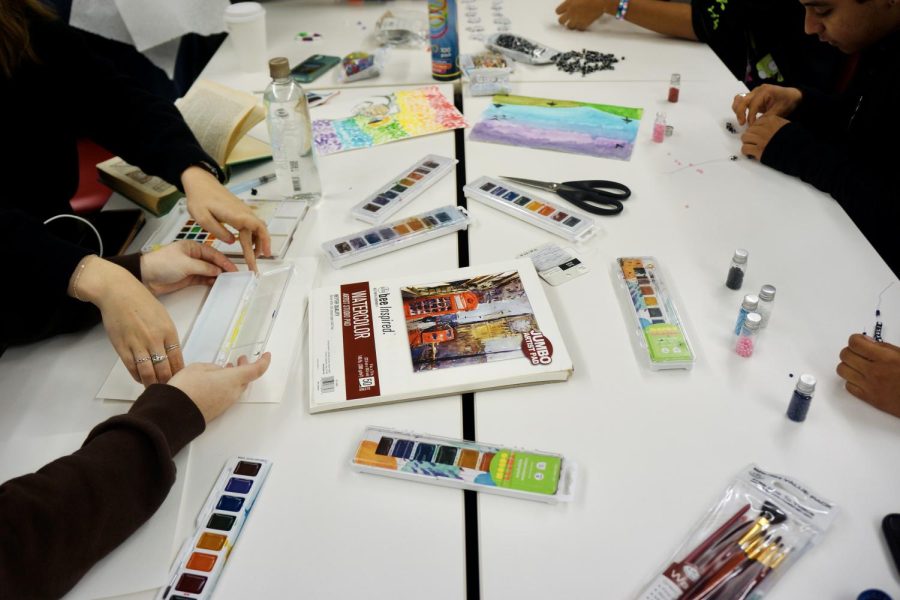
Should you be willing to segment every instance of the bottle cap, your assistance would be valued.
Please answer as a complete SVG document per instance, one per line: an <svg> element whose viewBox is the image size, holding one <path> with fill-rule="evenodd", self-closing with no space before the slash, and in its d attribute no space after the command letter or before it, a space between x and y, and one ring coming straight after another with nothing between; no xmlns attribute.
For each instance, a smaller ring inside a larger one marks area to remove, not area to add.
<svg viewBox="0 0 900 600"><path fill-rule="evenodd" d="M666 125L665 130L665 136L668 137L672 136L674 132L674 126L670 125Z"/></svg>
<svg viewBox="0 0 900 600"><path fill-rule="evenodd" d="M670 83L673 85L678 85L680 84L680 80L681 78L679 73L673 73L670 79Z"/></svg>
<svg viewBox="0 0 900 600"><path fill-rule="evenodd" d="M733 262L740 264L746 264L749 254L749 252L745 249L739 248L734 251Z"/></svg>
<svg viewBox="0 0 900 600"><path fill-rule="evenodd" d="M269 60L269 68L270 76L274 79L285 78L290 76L290 66L287 58L283 57L277 57Z"/></svg>
<svg viewBox="0 0 900 600"><path fill-rule="evenodd" d="M815 377L809 374L801 374L797 383L796 386L797 391L808 395L813 393L815 391L816 381Z"/></svg>
<svg viewBox="0 0 900 600"><path fill-rule="evenodd" d="M749 311L754 311L758 308L758 304L760 299L758 296L751 294L746 294L742 302L742 308L743 308Z"/></svg>
<svg viewBox="0 0 900 600"><path fill-rule="evenodd" d="M751 312L746 315L743 325L743 327L749 330L756 330L759 328L761 321L761 316L755 312Z"/></svg>
<svg viewBox="0 0 900 600"><path fill-rule="evenodd" d="M765 301L772 301L774 298L776 292L776 288L770 284L762 285L759 295L759 299Z"/></svg>

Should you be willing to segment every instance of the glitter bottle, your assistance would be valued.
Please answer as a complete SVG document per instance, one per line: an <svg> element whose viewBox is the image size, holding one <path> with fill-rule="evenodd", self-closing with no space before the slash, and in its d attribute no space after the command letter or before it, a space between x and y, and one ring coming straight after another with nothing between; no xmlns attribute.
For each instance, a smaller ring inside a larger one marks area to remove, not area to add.
<svg viewBox="0 0 900 600"><path fill-rule="evenodd" d="M665 137L666 123L666 114L663 112L657 112L652 134L652 141L658 143L662 143Z"/></svg>
<svg viewBox="0 0 900 600"><path fill-rule="evenodd" d="M747 250L739 248L735 250L725 284L729 289L736 290L740 289L742 285L747 264L749 254Z"/></svg>
<svg viewBox="0 0 900 600"><path fill-rule="evenodd" d="M776 288L769 284L763 285L759 293L759 302L756 311L762 316L761 328L765 328L769 321L773 307Z"/></svg>
<svg viewBox="0 0 900 600"><path fill-rule="evenodd" d="M788 418L796 422L801 422L805 420L808 412L815 389L816 381L812 375L806 374L801 374L791 398L787 413Z"/></svg>
<svg viewBox="0 0 900 600"><path fill-rule="evenodd" d="M754 312L749 312L746 316L740 331L736 336L735 345L735 352L742 357L751 357L756 347L759 326L761 318L759 314Z"/></svg>
<svg viewBox="0 0 900 600"><path fill-rule="evenodd" d="M676 73L672 73L670 81L670 87L668 93L668 102L673 103L677 103L679 99L680 87L680 74Z"/></svg>
<svg viewBox="0 0 900 600"><path fill-rule="evenodd" d="M752 312L759 312L758 307L760 299L757 295L749 294L744 297L741 305L734 330L734 335L739 335L747 315Z"/></svg>

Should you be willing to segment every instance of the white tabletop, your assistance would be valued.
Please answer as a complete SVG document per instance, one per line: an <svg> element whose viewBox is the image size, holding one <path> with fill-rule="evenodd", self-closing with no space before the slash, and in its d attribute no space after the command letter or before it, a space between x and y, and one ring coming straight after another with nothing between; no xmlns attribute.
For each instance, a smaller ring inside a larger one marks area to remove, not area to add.
<svg viewBox="0 0 900 600"><path fill-rule="evenodd" d="M771 598L849 598L870 587L896 591L899 583L880 535L880 519L897 508L900 480L893 476L900 451L900 421L850 396L833 370L851 332L871 331L879 292L896 279L834 200L804 184L747 159L728 160L739 152L740 140L724 128L735 89L730 83L685 85L679 104L668 104L658 83L629 83L588 86L573 84L518 84L513 93L646 108L632 160L627 162L466 141L467 177L507 175L554 181L598 178L622 181L634 191L620 216L599 219L604 232L579 250L591 273L548 291L575 365L575 375L565 386L516 388L476 394L477 438L559 452L579 463L580 488L572 505L551 507L479 495L481 582L484 598L587 597L630 598L662 568L683 539L743 466L753 462L767 470L795 477L841 507L834 529L772 590ZM670 276L698 358L692 371L652 372L642 365L629 342L633 326L620 301L609 268L617 256L654 255ZM470 255L473 263L510 257L547 241L566 241L471 200ZM767 283L777 286L774 314L751 359L740 358L731 349L731 334L742 296ZM819 383L807 422L797 425L784 415L799 373L814 373ZM723 286L733 249L749 248L749 268L741 292ZM654 112L665 108L676 133L659 145L650 140ZM490 99L465 97L467 119L473 124ZM881 311L895 316L900 310L900 291L886 295Z"/></svg>

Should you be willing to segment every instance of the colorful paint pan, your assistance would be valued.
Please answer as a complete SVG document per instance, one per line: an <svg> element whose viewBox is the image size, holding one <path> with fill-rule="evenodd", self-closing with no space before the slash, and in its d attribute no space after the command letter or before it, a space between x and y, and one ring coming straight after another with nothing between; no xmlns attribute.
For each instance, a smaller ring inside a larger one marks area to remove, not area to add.
<svg viewBox="0 0 900 600"><path fill-rule="evenodd" d="M445 175L453 170L454 166L458 161L455 159L437 155L427 155L384 185L353 208L351 212L357 218L366 222L376 224L381 223L427 189Z"/></svg>
<svg viewBox="0 0 900 600"><path fill-rule="evenodd" d="M358 471L432 484L528 499L551 503L571 500L574 486L574 465L561 455L421 434L378 427L367 427L350 465Z"/></svg>
<svg viewBox="0 0 900 600"><path fill-rule="evenodd" d="M666 282L659 270L658 262L652 257L623 257L616 260L615 272L620 282L620 288L623 301L626 297L634 316L636 338L639 342L641 356L646 357L649 367L654 370L679 368L690 369L694 361L694 355Z"/></svg>
<svg viewBox="0 0 900 600"><path fill-rule="evenodd" d="M197 530L182 548L170 574L168 585L160 590L156 600L209 599L227 560L234 547L271 467L271 460L237 457L228 462L218 478L197 519Z"/></svg>
<svg viewBox="0 0 900 600"><path fill-rule="evenodd" d="M322 247L334 267L338 268L467 228L469 224L469 218L464 208L450 205L398 221L382 225L323 243Z"/></svg>
<svg viewBox="0 0 900 600"><path fill-rule="evenodd" d="M583 214L577 214L567 207L542 198L536 199L532 193L509 185L507 182L491 177L482 177L462 187L466 196L558 235L574 242L582 242L593 236L599 230L592 218Z"/></svg>
<svg viewBox="0 0 900 600"><path fill-rule="evenodd" d="M183 240L192 241L210 246L235 259L240 259L244 256L239 238L230 244L218 239L211 233L203 229L189 214L184 201L180 201L171 214L165 217L163 224L142 248L142 252L150 252L170 243ZM244 201L267 226L270 234L272 255L264 258L282 259L287 251L296 229L307 213L309 206L306 201L290 200L249 199ZM237 233L232 228L231 233Z"/></svg>

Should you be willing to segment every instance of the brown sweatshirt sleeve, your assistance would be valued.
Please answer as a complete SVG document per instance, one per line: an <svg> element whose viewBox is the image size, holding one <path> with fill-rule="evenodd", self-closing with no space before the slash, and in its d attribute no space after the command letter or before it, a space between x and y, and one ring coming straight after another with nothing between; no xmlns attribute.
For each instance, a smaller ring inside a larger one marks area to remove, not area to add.
<svg viewBox="0 0 900 600"><path fill-rule="evenodd" d="M48 464L35 473L18 477L0 485L0 597L41 599L61 597L98 561L115 548L153 515L165 498L175 479L176 471L172 457L205 429L205 422L198 408L183 392L169 385L155 384L148 387L127 413L110 418L93 429L80 449Z"/></svg>

